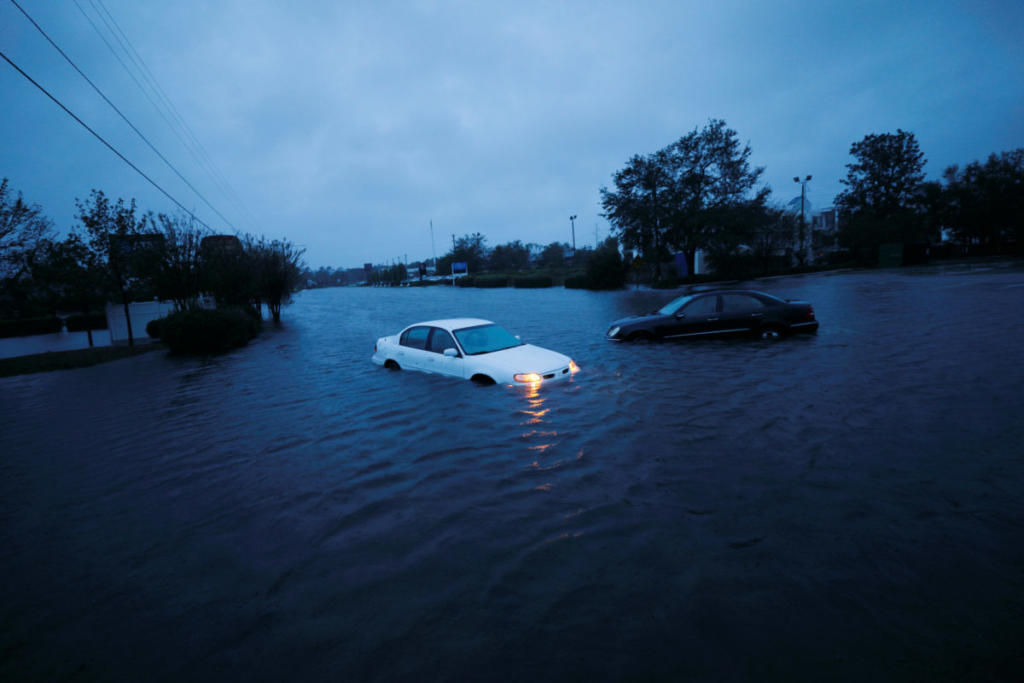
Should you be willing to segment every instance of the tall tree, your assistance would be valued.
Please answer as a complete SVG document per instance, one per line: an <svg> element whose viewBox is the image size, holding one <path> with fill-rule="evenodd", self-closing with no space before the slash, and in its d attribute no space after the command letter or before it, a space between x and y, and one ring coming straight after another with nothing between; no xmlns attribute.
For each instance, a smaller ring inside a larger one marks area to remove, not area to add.
<svg viewBox="0 0 1024 683"><path fill-rule="evenodd" d="M59 308L74 309L85 317L88 342L90 347L94 345L91 326L88 322L91 315L101 310L109 294L110 279L103 265L99 262L97 254L84 243L79 235L72 233L64 240L59 242L47 240L32 260L31 271L39 291L48 299L49 306L55 314Z"/></svg>
<svg viewBox="0 0 1024 683"><path fill-rule="evenodd" d="M744 231L750 227L752 217L758 215L770 192L767 187L756 188L764 167L750 167L749 158L752 152L749 144L742 144L736 131L727 127L723 120L713 118L702 130L695 129L666 149L673 179L672 188L672 209L669 220L668 243L686 256L688 272L693 272L696 249L702 248L722 249L724 244L733 248L747 237Z"/></svg>
<svg viewBox="0 0 1024 683"><path fill-rule="evenodd" d="M168 216L163 213L149 220L159 227L163 237L158 255L159 259L154 273L154 289L159 299L173 301L177 310L183 310L197 306L201 290L201 242L206 233L197 226L193 218L182 214Z"/></svg>
<svg viewBox="0 0 1024 683"><path fill-rule="evenodd" d="M519 239L505 244L496 246L492 249L488 259L490 271L502 272L524 270L529 267L529 249Z"/></svg>
<svg viewBox="0 0 1024 683"><path fill-rule="evenodd" d="M8 178L3 178L0 182L0 296L6 296L20 279L28 273L33 254L43 245L52 232L52 224L43 214L41 209L37 204L26 204L20 192L15 196L10 192Z"/></svg>
<svg viewBox="0 0 1024 683"><path fill-rule="evenodd" d="M269 241L262 237L248 248L250 262L254 271L255 291L259 299L266 303L275 323L280 323L281 305L289 303L300 282L300 274L303 268L302 257L304 250L298 248L286 239Z"/></svg>
<svg viewBox="0 0 1024 683"><path fill-rule="evenodd" d="M451 265L455 262L466 262L470 274L478 274L483 272L487 264L488 250L486 246L486 237L479 232L471 234L466 234L456 240L452 250L438 259L437 270L438 275L446 275L451 273Z"/></svg>
<svg viewBox="0 0 1024 683"><path fill-rule="evenodd" d="M656 277L660 277L660 263L666 259L670 248L684 253L691 273L697 249L737 241L737 230L744 226L742 216L763 205L769 193L767 188L755 188L764 168L750 166L751 146L741 144L737 133L720 120L712 119L701 129L696 128L665 148L647 156L636 155L614 177L616 191L601 188L603 208L624 247L639 249L646 261L654 260Z"/></svg>
<svg viewBox="0 0 1024 683"><path fill-rule="evenodd" d="M88 201L76 200L79 223L85 231L89 247L96 254L97 260L105 266L110 277L113 290L117 292L123 306L127 327L129 346L134 343L129 307L132 296L147 284L146 279L150 276L158 240L153 239L155 235L146 233L147 220L145 216L136 219L136 206L134 198L127 205L122 198L112 203L102 191L92 190Z"/></svg>
<svg viewBox="0 0 1024 683"><path fill-rule="evenodd" d="M201 279L201 290L213 296L218 306L245 306L251 304L255 298L254 273L249 261L248 250L255 243L255 239L246 235L246 246L236 235L207 235L200 240Z"/></svg>
<svg viewBox="0 0 1024 683"><path fill-rule="evenodd" d="M618 239L625 247L638 250L645 260L654 262L656 271L660 276L660 263L666 256L664 243L674 200L673 181L668 156L665 149L650 155L634 155L625 166L613 176L616 191L610 191L603 186L600 190L604 214L618 234Z"/></svg>
<svg viewBox="0 0 1024 683"><path fill-rule="evenodd" d="M925 158L913 133L898 129L896 133L870 134L851 145L850 153L855 160L847 165L847 177L840 181L847 187L834 199L844 218L839 238L848 246L856 248L875 247L884 242L905 242L918 241L924 237L924 226L919 209L923 182Z"/></svg>
<svg viewBox="0 0 1024 683"><path fill-rule="evenodd" d="M565 265L565 254L570 249L567 243L552 242L543 248L539 256L539 266L547 268L558 268Z"/></svg>
<svg viewBox="0 0 1024 683"><path fill-rule="evenodd" d="M1024 147L1010 151L990 155L984 164L974 160L961 171L957 165L947 168L944 174L946 198L944 224L952 229L955 236L965 245L978 244L994 249L1015 241L1020 249L1024 238Z"/></svg>

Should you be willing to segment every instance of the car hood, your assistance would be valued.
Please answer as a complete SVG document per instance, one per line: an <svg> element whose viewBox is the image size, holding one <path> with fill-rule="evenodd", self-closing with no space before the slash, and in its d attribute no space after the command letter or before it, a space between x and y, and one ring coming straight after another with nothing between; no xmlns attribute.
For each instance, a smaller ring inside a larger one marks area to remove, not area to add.
<svg viewBox="0 0 1024 683"><path fill-rule="evenodd" d="M569 357L557 352L529 344L517 346L490 353L467 357L513 373L524 372L545 372L567 366L570 361Z"/></svg>
<svg viewBox="0 0 1024 683"><path fill-rule="evenodd" d="M645 325L663 320L667 317L659 313L650 313L652 314L636 315L618 319L609 324L609 328L617 326L620 327L627 327L638 324Z"/></svg>

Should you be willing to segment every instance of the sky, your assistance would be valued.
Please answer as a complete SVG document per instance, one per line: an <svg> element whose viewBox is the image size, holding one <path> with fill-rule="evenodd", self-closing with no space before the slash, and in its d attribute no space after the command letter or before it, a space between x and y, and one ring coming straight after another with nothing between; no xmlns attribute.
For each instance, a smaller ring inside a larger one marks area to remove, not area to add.
<svg viewBox="0 0 1024 683"><path fill-rule="evenodd" d="M60 233L74 228L77 202L96 189L155 213L180 213L182 205L217 233L245 232L289 240L305 249L309 266L349 267L439 257L451 248L452 236L481 232L491 247L518 239L526 243L572 242L584 247L608 236L611 226L601 215L600 192L633 155L654 152L714 118L723 119L748 144L776 203L785 203L801 192L793 177L813 175L805 190L813 209L826 208L841 189L851 144L872 133L914 132L933 180L947 167L1024 146L1024 8L1020 0L900 2L634 2L303 1L16 0L25 11L149 142L144 142L9 0L0 0L0 51L153 181L152 185L9 64L0 59L0 173L28 202L38 204Z"/></svg>

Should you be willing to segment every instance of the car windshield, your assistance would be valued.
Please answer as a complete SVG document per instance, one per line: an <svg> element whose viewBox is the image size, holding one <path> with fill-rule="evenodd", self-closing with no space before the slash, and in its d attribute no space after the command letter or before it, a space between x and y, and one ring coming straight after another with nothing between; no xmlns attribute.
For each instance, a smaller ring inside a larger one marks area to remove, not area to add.
<svg viewBox="0 0 1024 683"><path fill-rule="evenodd" d="M684 295L673 300L658 310L657 312L663 315L673 315L684 305L693 299L695 295Z"/></svg>
<svg viewBox="0 0 1024 683"><path fill-rule="evenodd" d="M521 345L521 341L499 325L492 324L459 329L453 332L467 355L475 355L493 352Z"/></svg>

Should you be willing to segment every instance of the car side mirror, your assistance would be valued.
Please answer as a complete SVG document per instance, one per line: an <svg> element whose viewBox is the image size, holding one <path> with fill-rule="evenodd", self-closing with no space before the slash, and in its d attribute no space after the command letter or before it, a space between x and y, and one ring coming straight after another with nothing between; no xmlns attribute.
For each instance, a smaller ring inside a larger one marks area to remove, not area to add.
<svg viewBox="0 0 1024 683"><path fill-rule="evenodd" d="M515 335L515 338L519 341L521 341L521 337L519 335Z"/></svg>
<svg viewBox="0 0 1024 683"><path fill-rule="evenodd" d="M458 357L458 351L454 348L448 348L443 351L443 355L450 357Z"/></svg>

